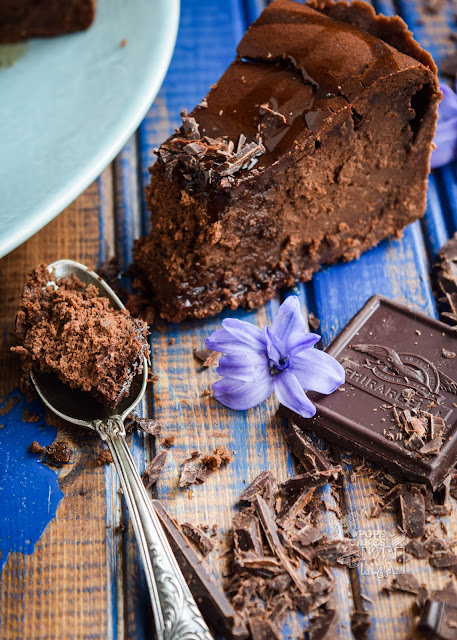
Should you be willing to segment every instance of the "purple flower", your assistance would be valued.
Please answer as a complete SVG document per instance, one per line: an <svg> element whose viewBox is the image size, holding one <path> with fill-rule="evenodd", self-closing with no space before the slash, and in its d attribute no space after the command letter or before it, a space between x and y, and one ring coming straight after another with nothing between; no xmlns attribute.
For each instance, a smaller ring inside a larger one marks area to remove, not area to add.
<svg viewBox="0 0 457 640"><path fill-rule="evenodd" d="M307 332L297 296L289 296L278 309L272 326L261 329L248 322L235 319L225 319L222 323L223 328L218 330L206 339L207 348L226 354L221 358L217 371L223 378L213 384L214 398L230 408L240 410L249 409L262 402L274 392L280 403L304 417L311 418L317 410L305 394L305 389L327 394L331 393L344 382L345 376L343 367L330 355L313 347L320 339L319 335Z"/></svg>
<svg viewBox="0 0 457 640"><path fill-rule="evenodd" d="M434 140L436 147L432 154L431 161L431 167L435 168L443 166L452 160L457 157L457 94L446 84L440 82L440 88L443 93L443 98L439 106L439 116L435 138Z"/></svg>

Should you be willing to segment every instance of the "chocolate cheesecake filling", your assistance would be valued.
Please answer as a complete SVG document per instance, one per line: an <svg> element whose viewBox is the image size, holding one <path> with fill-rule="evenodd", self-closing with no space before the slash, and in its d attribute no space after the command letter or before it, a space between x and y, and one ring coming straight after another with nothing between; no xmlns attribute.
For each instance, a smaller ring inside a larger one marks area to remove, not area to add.
<svg viewBox="0 0 457 640"><path fill-rule="evenodd" d="M325 2L317 1L303 5L287 0L275 0L246 33L238 48L238 57L191 115L184 115L181 129L160 147L146 192L152 225L151 234L135 243L135 282L147 300L157 306L162 317L173 321L216 314L226 305L256 307L273 296L277 288L308 280L321 264L357 258L365 250L424 214L426 181L440 95L435 66L430 56L415 43L401 19L378 16L364 3Z"/></svg>

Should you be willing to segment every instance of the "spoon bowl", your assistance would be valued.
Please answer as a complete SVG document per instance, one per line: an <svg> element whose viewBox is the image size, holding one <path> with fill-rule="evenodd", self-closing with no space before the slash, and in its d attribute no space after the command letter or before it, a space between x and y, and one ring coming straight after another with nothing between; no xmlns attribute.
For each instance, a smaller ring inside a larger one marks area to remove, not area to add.
<svg viewBox="0 0 457 640"><path fill-rule="evenodd" d="M123 421L133 410L141 400L146 390L148 373L148 361L143 355L143 368L142 373L136 375L131 385L128 395L123 397L115 409L104 406L88 393L71 387L60 381L57 375L50 373L32 372L31 379L43 403L62 419L75 424L93 429L96 420L113 418L118 415ZM101 295L109 299L112 307L117 310L126 309L119 298L111 288L96 272L89 270L86 266L71 260L60 260L48 265L51 276L50 283L54 284L57 280L73 274L85 285L91 284L97 287Z"/></svg>

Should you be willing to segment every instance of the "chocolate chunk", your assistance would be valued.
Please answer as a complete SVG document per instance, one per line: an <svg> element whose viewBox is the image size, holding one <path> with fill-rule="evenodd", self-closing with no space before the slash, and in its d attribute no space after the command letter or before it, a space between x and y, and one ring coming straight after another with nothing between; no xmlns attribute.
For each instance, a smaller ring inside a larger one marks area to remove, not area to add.
<svg viewBox="0 0 457 640"><path fill-rule="evenodd" d="M306 490L312 486L316 487L324 485L329 481L329 477L339 473L340 469L336 468L334 469L323 472L315 471L309 472L291 477L279 484L278 488L282 494L289 495L289 496Z"/></svg>
<svg viewBox="0 0 457 640"><path fill-rule="evenodd" d="M186 462L182 465L179 482L179 487L184 488L192 485L198 482L197 478L199 473L200 467L196 464L192 462Z"/></svg>
<svg viewBox="0 0 457 640"><path fill-rule="evenodd" d="M429 483L433 489L437 488L448 474L457 456L457 361L441 357L442 348L457 352L457 335L449 326L380 296L373 296L326 350L344 365L346 373L346 381L342 391L325 396L309 391L309 396L317 408L316 416L308 421L281 405L279 412L300 426L288 429L296 442L298 429L312 431L389 468L411 480ZM412 424L412 417L427 421L426 432L422 439L418 434L418 424ZM413 399L406 399L402 393L406 388L416 390ZM445 422L444 428L440 420L430 423L430 415L436 416ZM431 429L438 429L442 433L431 438ZM437 438L444 438L440 448Z"/></svg>
<svg viewBox="0 0 457 640"><path fill-rule="evenodd" d="M429 554L425 548L424 544L420 541L416 539L412 539L408 541L405 547L405 551L414 557L420 559L427 558Z"/></svg>
<svg viewBox="0 0 457 640"><path fill-rule="evenodd" d="M417 580L414 575L410 574L400 574L392 577L390 584L384 587L385 590L390 591L400 591L418 595L420 590L420 586Z"/></svg>
<svg viewBox="0 0 457 640"><path fill-rule="evenodd" d="M423 496L419 489L415 487L404 488L404 486L399 494L400 506L400 511L403 530L409 538L421 538L425 532L425 501Z"/></svg>
<svg viewBox="0 0 457 640"><path fill-rule="evenodd" d="M181 528L186 536L195 542L204 556L207 556L214 548L215 544L213 540L208 536L199 528L195 526L190 523L186 522L181 525Z"/></svg>
<svg viewBox="0 0 457 640"><path fill-rule="evenodd" d="M57 441L46 447L46 462L49 462L53 464L65 464L69 463L72 455L72 451L66 442Z"/></svg>
<svg viewBox="0 0 457 640"><path fill-rule="evenodd" d="M134 417L134 423L144 432L154 436L160 436L162 429L162 424L157 420L146 418Z"/></svg>
<svg viewBox="0 0 457 640"><path fill-rule="evenodd" d="M361 551L360 547L356 547L353 543L347 540L333 540L331 541L323 542L314 549L315 555L325 564L337 566L343 564L353 567L360 563L361 557Z"/></svg>
<svg viewBox="0 0 457 640"><path fill-rule="evenodd" d="M302 595L306 595L301 578L297 575L290 562L279 536L277 527L272 513L264 499L258 494L255 500L254 505L267 540L273 554L277 556L279 560Z"/></svg>
<svg viewBox="0 0 457 640"><path fill-rule="evenodd" d="M297 515L303 510L306 505L310 503L315 494L316 487L312 487L300 494L294 494L282 509L279 515L278 524L282 529L287 529L293 522Z"/></svg>
<svg viewBox="0 0 457 640"><path fill-rule="evenodd" d="M457 593L451 582L446 588L432 592L431 596L425 600L421 617L418 626L418 630L426 637L432 637L436 640L456 640L457 636Z"/></svg>
<svg viewBox="0 0 457 640"><path fill-rule="evenodd" d="M276 626L269 620L264 617L256 616L252 616L248 618L248 624L252 640L282 640L282 634Z"/></svg>
<svg viewBox="0 0 457 640"><path fill-rule="evenodd" d="M261 534L258 520L254 515L252 511L241 511L236 513L232 520L232 525L234 540L234 546L239 555L240 552L254 552L255 555L259 556L263 555Z"/></svg>
<svg viewBox="0 0 457 640"><path fill-rule="evenodd" d="M368 613L363 611L355 611L351 613L351 628L353 635L356 640L366 640L368 632L371 626L371 621Z"/></svg>
<svg viewBox="0 0 457 640"><path fill-rule="evenodd" d="M41 454L45 452L46 448L40 445L37 441L33 441L29 447L29 452L35 454Z"/></svg>
<svg viewBox="0 0 457 640"><path fill-rule="evenodd" d="M147 489L157 482L162 472L167 460L168 452L166 451L160 451L154 458L144 471L142 475L142 479L144 487Z"/></svg>
<svg viewBox="0 0 457 640"><path fill-rule="evenodd" d="M336 610L328 609L327 612L311 619L310 627L308 633L309 640L332 640L337 636L335 636L337 620Z"/></svg>
<svg viewBox="0 0 457 640"><path fill-rule="evenodd" d="M197 556L186 540L177 524L167 513L159 501L153 499L152 503L155 508L173 551L191 591L207 623L214 632L222 634L224 638L242 640L248 639L249 634L240 617L219 587L208 574Z"/></svg>
<svg viewBox="0 0 457 640"><path fill-rule="evenodd" d="M308 546L316 542L322 538L324 534L311 524L305 524L295 535L291 540L295 544L297 543L304 546Z"/></svg>
<svg viewBox="0 0 457 640"><path fill-rule="evenodd" d="M448 568L457 566L457 555L453 552L445 541L433 536L432 538L428 539L425 545L430 554L429 559L430 566Z"/></svg>
<svg viewBox="0 0 457 640"><path fill-rule="evenodd" d="M194 351L194 355L197 359L201 361L203 367L209 367L213 365L216 361L219 356L219 353L206 348L200 350L196 349Z"/></svg>

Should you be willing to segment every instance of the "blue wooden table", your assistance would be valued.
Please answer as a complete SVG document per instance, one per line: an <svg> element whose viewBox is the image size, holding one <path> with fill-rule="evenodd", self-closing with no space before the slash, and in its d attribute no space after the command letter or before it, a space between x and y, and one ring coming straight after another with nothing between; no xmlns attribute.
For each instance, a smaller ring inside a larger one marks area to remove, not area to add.
<svg viewBox="0 0 457 640"><path fill-rule="evenodd" d="M36 402L28 406L17 390L18 367L8 348L13 344L14 317L26 272L40 262L69 257L95 267L115 254L122 268L130 264L133 239L148 230L148 216L143 195L155 149L179 123L179 111L196 105L233 59L237 42L264 5L263 0L183 0L177 47L164 85L137 133L97 181L49 226L0 262L0 312L3 329L0 369L3 402L0 407L0 632L1 640L101 638L151 638L151 611L131 529L112 466L98 467L95 461L102 446L94 436L55 422ZM163 325L151 333L153 383L142 411L162 420L164 434L178 437L154 494L178 520L219 525L217 549L204 561L217 580L223 581L227 537L237 498L250 480L267 467L282 480L293 474L293 463L282 433L274 398L247 412L233 412L203 393L217 379L214 369L201 369L193 356L193 349L203 347L205 336L220 326L222 317L249 318L260 326L270 322L286 291L256 312L226 312L210 320ZM430 176L427 209L424 219L407 228L401 240L387 240L355 262L321 270L310 283L296 288L305 312L312 311L319 319L323 340L326 345L372 294L380 293L437 317L430 281L437 251L457 229L457 192L456 167L450 164ZM350 613L355 608L369 612L372 622L370 639L406 639L412 627L411 596L402 593L390 599L382 590L386 578L381 571L333 569L335 584L332 601L339 613L338 638L351 638ZM397 523L389 512L370 519L374 488L368 476L351 480L351 456L341 451L345 474L342 502L346 511L343 521L331 509L322 507L318 515L319 526L331 536L375 531L395 535ZM437 15L432 25L422 23L417 0L398 0L396 7L423 46L429 49L437 61L453 49L450 33L457 30L450 0L448 15ZM179 464L193 450L209 451L222 443L235 453L231 464L191 491L177 488ZM58 469L47 466L26 451L33 439L45 445L57 438L68 442L74 453L71 464ZM141 471L155 454L159 444L150 436L134 435L131 440L132 453ZM407 569L433 588L446 584L446 573L432 569L426 562L412 559ZM300 638L309 620L290 616L283 628L285 638ZM390 16L395 11L392 0L378 0L374 8ZM449 539L457 539L457 521L443 516ZM328 486L321 490L325 501L331 508L333 497ZM384 558L387 574L392 558Z"/></svg>

